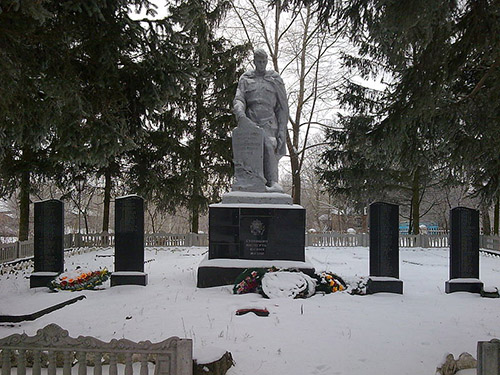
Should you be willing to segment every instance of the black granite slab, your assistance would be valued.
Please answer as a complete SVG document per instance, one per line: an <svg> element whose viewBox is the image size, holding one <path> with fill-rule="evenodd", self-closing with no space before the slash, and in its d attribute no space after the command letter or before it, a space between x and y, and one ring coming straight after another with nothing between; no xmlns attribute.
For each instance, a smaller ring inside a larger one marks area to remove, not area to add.
<svg viewBox="0 0 500 375"><path fill-rule="evenodd" d="M115 199L115 271L144 271L144 199L138 196L128 196Z"/></svg>
<svg viewBox="0 0 500 375"><path fill-rule="evenodd" d="M111 286L126 285L147 285L148 278L144 271L144 202L143 198L135 195L123 197L115 199L115 260L114 271L111 275Z"/></svg>
<svg viewBox="0 0 500 375"><path fill-rule="evenodd" d="M450 280L445 282L445 293L461 292L480 293L484 285L479 279L479 211L464 207L455 207L450 212L450 221L451 225L450 238Z"/></svg>
<svg viewBox="0 0 500 375"><path fill-rule="evenodd" d="M370 233L370 252L369 259L370 277L367 286L367 294L372 294L382 292L403 294L403 282L399 278L399 205L382 202L375 202L370 205L369 217Z"/></svg>
<svg viewBox="0 0 500 375"><path fill-rule="evenodd" d="M370 276L379 276L399 278L399 206L392 204L381 202L375 202L370 205L370 215L369 219L370 227Z"/></svg>
<svg viewBox="0 0 500 375"><path fill-rule="evenodd" d="M450 279L461 278L479 278L479 211L464 207L455 207L450 213L451 230L450 235Z"/></svg>
<svg viewBox="0 0 500 375"><path fill-rule="evenodd" d="M302 207L298 208L270 207L246 207L249 205L214 205L209 208L209 259L224 258L264 260L290 260L305 261L305 211Z"/></svg>
<svg viewBox="0 0 500 375"><path fill-rule="evenodd" d="M62 201L54 199L35 203L34 206L34 272L55 272L62 273L64 270L64 205Z"/></svg>
<svg viewBox="0 0 500 375"><path fill-rule="evenodd" d="M64 205L62 201L53 199L40 202L35 202L34 207L34 271L30 276L30 288L43 287L47 286L58 274L64 272Z"/></svg>

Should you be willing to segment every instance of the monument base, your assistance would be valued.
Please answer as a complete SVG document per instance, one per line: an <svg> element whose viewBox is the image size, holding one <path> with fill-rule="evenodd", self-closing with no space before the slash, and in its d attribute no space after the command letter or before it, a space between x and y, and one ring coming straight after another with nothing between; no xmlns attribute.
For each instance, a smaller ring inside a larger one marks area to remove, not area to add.
<svg viewBox="0 0 500 375"><path fill-rule="evenodd" d="M30 288L43 287L48 287L48 284L56 278L60 273L56 272L35 272L30 275Z"/></svg>
<svg viewBox="0 0 500 375"><path fill-rule="evenodd" d="M115 286L126 285L133 285L146 286L148 282L148 276L145 272L131 271L121 271L117 272L113 272L111 275L111 287Z"/></svg>
<svg viewBox="0 0 500 375"><path fill-rule="evenodd" d="M366 294L373 294L382 292L399 294L403 294L403 281L399 279L391 277L370 276L368 280Z"/></svg>
<svg viewBox="0 0 500 375"><path fill-rule="evenodd" d="M299 205L269 204L214 204L209 206L209 259L223 258L257 260L282 260L305 261L305 209Z"/></svg>
<svg viewBox="0 0 500 375"><path fill-rule="evenodd" d="M257 192L237 191L233 191L223 195L222 200L222 204L279 204L292 205L293 203L292 197L288 194L273 192Z"/></svg>
<svg viewBox="0 0 500 375"><path fill-rule="evenodd" d="M483 283L479 279L471 278L457 278L455 279L451 279L445 282L445 291L447 294L457 292L467 292L480 294L483 287Z"/></svg>
<svg viewBox="0 0 500 375"><path fill-rule="evenodd" d="M274 266L279 269L296 269L312 277L315 272L313 265L307 261L266 260L227 259L209 259L206 257L200 264L198 268L197 287L204 288L234 284L236 278L247 268L270 268Z"/></svg>

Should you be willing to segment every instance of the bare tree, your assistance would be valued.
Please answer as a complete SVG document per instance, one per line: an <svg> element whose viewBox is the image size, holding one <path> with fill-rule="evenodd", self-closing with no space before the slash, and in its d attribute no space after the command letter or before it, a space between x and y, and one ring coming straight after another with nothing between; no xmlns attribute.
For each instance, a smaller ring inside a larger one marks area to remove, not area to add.
<svg viewBox="0 0 500 375"><path fill-rule="evenodd" d="M307 151L315 146L310 137L317 129L331 125L334 114L334 93L341 76L337 62L341 52L346 46L337 33L322 30L318 25L316 15L309 6L298 7L294 12L285 12L281 5L281 1L276 1L274 8L270 9L264 0L233 0L233 10L239 23L233 28L228 28L232 38L243 37L255 47L261 46L267 50L274 69L284 78L287 88L290 111L290 125L287 135L287 146L290 159L293 201L297 204L301 203L302 180L301 176Z"/></svg>

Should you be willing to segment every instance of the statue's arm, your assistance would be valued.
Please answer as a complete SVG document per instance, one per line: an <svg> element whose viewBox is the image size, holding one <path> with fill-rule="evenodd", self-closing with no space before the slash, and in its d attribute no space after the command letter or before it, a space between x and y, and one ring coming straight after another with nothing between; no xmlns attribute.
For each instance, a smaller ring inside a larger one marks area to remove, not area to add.
<svg viewBox="0 0 500 375"><path fill-rule="evenodd" d="M242 76L239 81L235 97L233 101L233 113L235 114L238 121L239 122L241 118L246 118L246 101L244 95L246 83Z"/></svg>
<svg viewBox="0 0 500 375"><path fill-rule="evenodd" d="M286 155L286 136L287 126L289 114L289 110L286 92L285 88L284 83L281 77L277 73L274 77L276 83L277 93L278 98L276 107L275 112L278 124L277 147L278 154L282 155Z"/></svg>

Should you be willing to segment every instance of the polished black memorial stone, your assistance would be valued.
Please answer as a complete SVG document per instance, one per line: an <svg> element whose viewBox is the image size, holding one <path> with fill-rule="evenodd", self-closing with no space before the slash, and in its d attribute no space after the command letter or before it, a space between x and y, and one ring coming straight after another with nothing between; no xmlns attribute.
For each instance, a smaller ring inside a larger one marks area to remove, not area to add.
<svg viewBox="0 0 500 375"><path fill-rule="evenodd" d="M450 280L445 283L445 289L446 293L461 291L476 293L480 293L483 285L479 278L479 211L464 207L456 207L450 211L450 221L451 225L450 238Z"/></svg>
<svg viewBox="0 0 500 375"><path fill-rule="evenodd" d="M111 286L122 285L147 285L147 276L144 272L144 199L135 195L123 197L115 199L115 258L114 271L111 276Z"/></svg>
<svg viewBox="0 0 500 375"><path fill-rule="evenodd" d="M403 293L403 284L399 277L399 206L383 202L375 202L370 205L369 219L370 229L370 253L369 258L370 278L367 287L367 293L371 294L380 292Z"/></svg>
<svg viewBox="0 0 500 375"><path fill-rule="evenodd" d="M305 209L301 206L289 204L213 204L209 208L209 255L198 267L198 277L197 286L201 288L232 284L238 275L246 269L255 267L268 268L272 267L297 269L309 275L314 275L314 267L309 263L305 261Z"/></svg>
<svg viewBox="0 0 500 375"><path fill-rule="evenodd" d="M34 203L34 272L30 277L30 288L47 286L56 276L64 271L64 206L63 201L53 199Z"/></svg>
<svg viewBox="0 0 500 375"><path fill-rule="evenodd" d="M224 258L260 260L286 260L305 261L305 211L302 207L298 208L291 207L287 208L257 207L253 208L223 205L214 205L209 208L209 259Z"/></svg>

